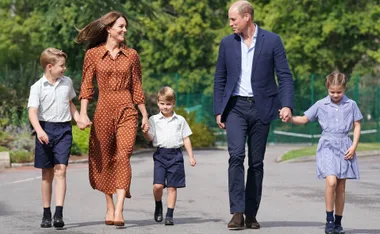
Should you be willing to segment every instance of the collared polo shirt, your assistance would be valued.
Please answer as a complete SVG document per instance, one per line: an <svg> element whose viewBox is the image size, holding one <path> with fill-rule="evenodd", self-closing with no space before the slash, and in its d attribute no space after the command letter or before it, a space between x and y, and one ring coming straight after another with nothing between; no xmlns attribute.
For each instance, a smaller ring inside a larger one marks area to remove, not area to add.
<svg viewBox="0 0 380 234"><path fill-rule="evenodd" d="M43 77L33 84L30 89L30 94L28 102L28 108L33 107L38 108L38 121L55 122L64 122L71 121L72 118L70 110L70 102L76 95L73 87L72 80L68 77L64 76L57 79L55 84L50 83L44 75Z"/></svg>
<svg viewBox="0 0 380 234"><path fill-rule="evenodd" d="M178 115L174 112L172 117L167 118L161 113L154 115L149 118L150 129L149 132L153 137L153 147L170 148L181 148L184 144L183 139L191 135L192 132L189 126L184 117Z"/></svg>

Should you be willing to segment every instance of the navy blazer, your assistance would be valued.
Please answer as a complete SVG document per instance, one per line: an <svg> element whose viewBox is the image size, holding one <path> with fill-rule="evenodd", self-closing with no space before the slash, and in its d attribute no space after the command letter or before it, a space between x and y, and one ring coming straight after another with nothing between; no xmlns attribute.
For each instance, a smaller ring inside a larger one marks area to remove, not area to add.
<svg viewBox="0 0 380 234"><path fill-rule="evenodd" d="M251 83L252 89L255 99L259 119L264 123L268 123L272 120L278 118L279 114L278 110L285 106L293 109L293 98L294 92L292 75L288 63L285 51L280 37L276 34L257 27L258 30L252 67ZM241 37L236 34L232 34L222 39L220 45L214 80L214 115L222 114L222 122L226 122L224 112L228 102L231 97L239 78L241 71ZM274 71L278 79L278 87L275 80ZM282 102L279 100L281 95Z"/></svg>

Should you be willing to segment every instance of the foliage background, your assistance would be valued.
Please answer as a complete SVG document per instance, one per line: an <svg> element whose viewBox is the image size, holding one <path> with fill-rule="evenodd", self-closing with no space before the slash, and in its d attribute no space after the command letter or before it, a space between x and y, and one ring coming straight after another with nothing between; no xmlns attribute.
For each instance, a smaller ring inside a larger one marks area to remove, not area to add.
<svg viewBox="0 0 380 234"><path fill-rule="evenodd" d="M201 103L200 96L208 109L212 106L213 78L219 43L222 38L231 33L228 23L227 10L232 1L218 0L107 0L87 0L83 1L71 0L45 0L33 1L11 0L0 0L0 19L2 23L0 30L0 127L4 129L8 126L26 127L28 123L25 109L29 93L29 87L40 77L42 72L38 64L40 54L45 47L55 47L63 50L69 55L67 74L73 79L77 94L79 91L85 46L74 43L74 39L77 34L77 28L82 28L91 21L112 10L124 12L129 21L127 44L139 52L143 69L143 85L147 96L154 95L162 85L171 85L182 98L177 105L185 109L196 106L189 98ZM279 34L283 41L294 78L298 101L311 93L310 85L312 74L320 74L315 76L315 92L324 93L323 77L337 68L351 77L359 76L358 87L363 90L380 86L378 75L380 71L380 2L376 0L355 0L335 1L313 0L258 0L253 2L255 9L255 22L262 28ZM203 115L209 119L201 122L209 133L215 125L211 123L212 116L211 109L203 110ZM146 146L140 133L136 142L141 146ZM360 103L365 109L372 104L368 101ZM149 105L151 114L154 114L154 101ZM95 102L90 105L90 111L94 112Z"/></svg>

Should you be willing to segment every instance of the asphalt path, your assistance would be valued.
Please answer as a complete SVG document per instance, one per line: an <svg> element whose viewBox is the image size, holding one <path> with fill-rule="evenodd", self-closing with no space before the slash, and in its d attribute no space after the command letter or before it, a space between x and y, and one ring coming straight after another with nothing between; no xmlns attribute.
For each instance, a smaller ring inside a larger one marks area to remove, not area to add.
<svg viewBox="0 0 380 234"><path fill-rule="evenodd" d="M268 147L265 159L265 172L262 204L257 218L263 227L259 230L228 231L226 226L231 217L229 213L227 179L228 152L224 150L203 150L195 151L197 165L193 169L189 164L185 153L187 187L178 190L178 200L174 215L175 226L166 226L153 220L154 201L152 194L152 176L153 168L152 153L148 152L133 156L131 161L133 173L131 191L132 199L126 200L124 214L126 222L125 228L119 229L113 226L104 226L105 210L105 198L101 192L93 190L89 185L87 164L70 164L67 173L67 194L64 209L64 220L66 224L64 230L42 229L39 226L42 215L40 188L41 174L40 170L28 167L0 170L0 233L125 233L134 234L163 233L167 234L190 233L236 233L311 234L324 233L325 212L324 197L325 181L316 179L315 172L315 161L306 161L276 162L276 158L297 146L277 145ZM380 233L380 156L359 157L361 180L347 181L346 192L346 204L342 223L347 233ZM167 203L164 199L164 211Z"/></svg>

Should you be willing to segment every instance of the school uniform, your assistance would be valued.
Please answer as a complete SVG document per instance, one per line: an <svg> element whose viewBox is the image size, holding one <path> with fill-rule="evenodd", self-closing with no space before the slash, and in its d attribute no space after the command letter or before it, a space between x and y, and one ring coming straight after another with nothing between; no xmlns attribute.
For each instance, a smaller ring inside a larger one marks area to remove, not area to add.
<svg viewBox="0 0 380 234"><path fill-rule="evenodd" d="M161 113L154 115L149 118L150 127L149 132L153 137L153 146L158 148L153 155L154 165L154 173L153 184L162 184L166 187L171 187L180 188L186 186L184 164L183 156L181 148L184 144L183 139L191 135L192 132L188 124L184 118L174 112L171 118L167 118Z"/></svg>
<svg viewBox="0 0 380 234"><path fill-rule="evenodd" d="M352 141L348 134L353 127L353 123L362 119L363 117L355 101L352 100L345 96L344 95L338 104L333 103L330 97L328 96L318 101L304 113L310 122L314 121L317 119L323 131L322 132L318 145L316 155L316 173L318 178L322 179L329 175L334 175L339 179L359 179L360 177L356 153L351 160L344 159L345 152L352 146Z"/></svg>
<svg viewBox="0 0 380 234"><path fill-rule="evenodd" d="M68 162L72 145L72 131L71 122L72 118L70 110L70 102L76 95L76 94L73 88L72 80L68 77L64 76L57 79L55 84L51 84L44 76L31 86L29 99L28 102L28 108L33 107L38 108L38 119L43 130L45 131L49 138L49 144L41 144L36 135L35 160L34 166L37 168L51 168L58 164L68 165Z"/></svg>

